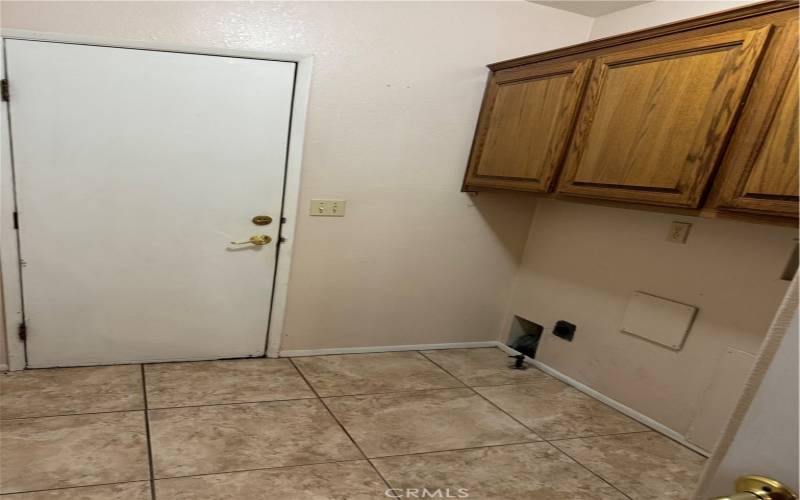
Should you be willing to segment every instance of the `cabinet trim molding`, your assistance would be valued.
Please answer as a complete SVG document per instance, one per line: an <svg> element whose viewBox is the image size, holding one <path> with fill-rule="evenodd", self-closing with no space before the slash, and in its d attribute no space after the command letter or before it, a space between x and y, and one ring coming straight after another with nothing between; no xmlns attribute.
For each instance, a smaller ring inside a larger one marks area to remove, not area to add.
<svg viewBox="0 0 800 500"><path fill-rule="evenodd" d="M576 55L586 52L610 48L616 46L679 33L750 18L791 9L798 7L798 0L773 0L765 2L739 7L649 28L573 45L544 52L501 61L487 65L493 71L497 71L523 65Z"/></svg>

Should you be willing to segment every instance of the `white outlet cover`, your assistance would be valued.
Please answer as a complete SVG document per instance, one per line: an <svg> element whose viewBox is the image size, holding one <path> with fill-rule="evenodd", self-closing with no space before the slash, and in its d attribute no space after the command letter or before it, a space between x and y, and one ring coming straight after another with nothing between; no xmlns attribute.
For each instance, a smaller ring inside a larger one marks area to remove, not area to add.
<svg viewBox="0 0 800 500"><path fill-rule="evenodd" d="M690 223L675 221L671 223L667 237L667 241L680 244L685 244L687 240L689 232L691 228L692 224Z"/></svg>

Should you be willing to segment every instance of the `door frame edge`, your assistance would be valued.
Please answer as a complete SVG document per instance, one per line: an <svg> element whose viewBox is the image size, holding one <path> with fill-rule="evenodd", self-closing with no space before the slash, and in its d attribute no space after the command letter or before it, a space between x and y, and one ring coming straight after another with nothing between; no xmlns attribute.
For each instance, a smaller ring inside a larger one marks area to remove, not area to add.
<svg viewBox="0 0 800 500"><path fill-rule="evenodd" d="M15 39L192 54L246 58L295 63L295 79L285 174L282 214L286 222L281 223L280 234L284 240L279 244L269 316L269 326L265 340L267 357L278 357L282 342L292 258L299 205L303 149L314 54L244 50L171 43L96 37L12 29L1 29L2 53L0 60L0 72L5 79L5 39ZM22 287L20 279L18 238L11 213L16 209L11 152L10 121L7 102L2 102L0 113L2 128L0 168L0 275L2 283L2 302L5 332L6 351L9 371L21 370L26 367L25 343L15 333L23 318Z"/></svg>
<svg viewBox="0 0 800 500"><path fill-rule="evenodd" d="M5 338L0 338L0 342L4 342L8 370L15 371L25 369L26 363L25 342L19 338L17 331L23 320L22 293L20 277L20 259L17 232L13 222L13 213L16 209L16 201L11 149L10 118L7 101L1 101L0 106L0 127L2 136L0 146L2 153L0 157L0 281L2 281L2 314L4 322L3 327ZM0 71L2 78L6 78L5 57L5 36L2 40L2 54L0 54ZM4 364L4 360L0 359L0 364Z"/></svg>
<svg viewBox="0 0 800 500"><path fill-rule="evenodd" d="M292 106L285 176L285 182L280 235L281 239L278 248L278 255L273 285L273 290L266 344L266 357L278 358L283 338L291 269L299 208L303 152L304 148L305 128L308 108L313 64L313 56L307 55L296 60L295 83Z"/></svg>

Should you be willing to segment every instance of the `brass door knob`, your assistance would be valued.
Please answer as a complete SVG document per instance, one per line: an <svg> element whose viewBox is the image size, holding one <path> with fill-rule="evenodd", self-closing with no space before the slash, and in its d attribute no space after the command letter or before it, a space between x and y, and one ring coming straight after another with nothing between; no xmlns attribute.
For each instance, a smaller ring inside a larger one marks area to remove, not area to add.
<svg viewBox="0 0 800 500"><path fill-rule="evenodd" d="M798 496L791 490L778 481L763 476L751 475L746 475L738 478L735 483L736 493L730 496L724 497L719 497L712 500L798 500Z"/></svg>
<svg viewBox="0 0 800 500"><path fill-rule="evenodd" d="M235 245L253 244L254 245L261 246L269 244L273 239L269 236L261 234L257 234L250 237L247 241L243 241L239 242L231 241L230 244Z"/></svg>

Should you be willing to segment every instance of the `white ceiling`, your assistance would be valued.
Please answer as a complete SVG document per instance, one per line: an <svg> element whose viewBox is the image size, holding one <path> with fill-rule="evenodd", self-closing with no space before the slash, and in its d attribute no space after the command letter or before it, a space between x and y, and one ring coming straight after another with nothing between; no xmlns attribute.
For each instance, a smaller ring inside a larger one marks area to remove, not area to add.
<svg viewBox="0 0 800 500"><path fill-rule="evenodd" d="M639 1L629 1L623 0L619 1L605 0L587 0L583 1L573 0L561 0L549 1L529 0L535 3L592 17L597 17L627 8L646 3L653 0Z"/></svg>

